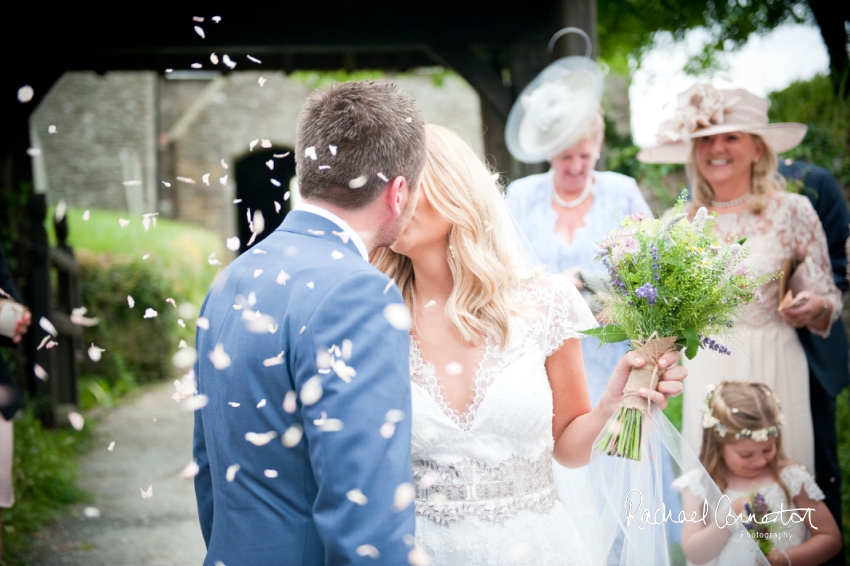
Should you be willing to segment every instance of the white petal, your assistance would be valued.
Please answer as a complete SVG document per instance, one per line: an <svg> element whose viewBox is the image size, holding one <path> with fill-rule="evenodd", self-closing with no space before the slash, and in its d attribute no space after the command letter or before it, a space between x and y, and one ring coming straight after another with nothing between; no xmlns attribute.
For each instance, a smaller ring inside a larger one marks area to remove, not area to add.
<svg viewBox="0 0 850 566"><path fill-rule="evenodd" d="M424 306L424 308L428 308L435 305L437 303L433 300L429 300Z"/></svg>
<svg viewBox="0 0 850 566"><path fill-rule="evenodd" d="M101 512L98 508L92 507L84 507L83 513L86 518L98 518L101 516Z"/></svg>
<svg viewBox="0 0 850 566"><path fill-rule="evenodd" d="M213 351L208 354L209 358L216 369L221 370L225 369L231 365L231 357L225 352L222 344L218 343Z"/></svg>
<svg viewBox="0 0 850 566"><path fill-rule="evenodd" d="M209 320L204 317L199 317L196 321L196 326L206 330L209 329Z"/></svg>
<svg viewBox="0 0 850 566"><path fill-rule="evenodd" d="M295 391L291 390L286 393L282 406L285 413L291 414L295 412L296 408L296 403L297 395Z"/></svg>
<svg viewBox="0 0 850 566"><path fill-rule="evenodd" d="M266 82L266 79L263 77L259 77L258 79L258 83L260 87L263 87Z"/></svg>
<svg viewBox="0 0 850 566"><path fill-rule="evenodd" d="M111 441L107 448L108 451L112 452L114 449L116 443L114 442L116 441Z"/></svg>
<svg viewBox="0 0 850 566"><path fill-rule="evenodd" d="M343 258L344 256L342 253L336 250L333 250L331 255L334 260L335 258L335 260Z"/></svg>
<svg viewBox="0 0 850 566"><path fill-rule="evenodd" d="M385 422L381 427L379 432L383 438L388 439L394 435L396 427L395 423L389 422Z"/></svg>
<svg viewBox="0 0 850 566"><path fill-rule="evenodd" d="M391 303L385 307L384 312L385 317L392 327L398 330L409 331L410 323L411 320L409 311L404 303Z"/></svg>
<svg viewBox="0 0 850 566"><path fill-rule="evenodd" d="M187 348L188 346L186 342L186 341L181 339L178 345L179 350L180 349Z"/></svg>
<svg viewBox="0 0 850 566"><path fill-rule="evenodd" d="M226 248L232 251L238 251L240 244L240 239L237 237L231 237L226 239Z"/></svg>
<svg viewBox="0 0 850 566"><path fill-rule="evenodd" d="M184 369L192 367L197 359L197 353L195 348L187 346L179 349L172 357L172 362L174 366Z"/></svg>
<svg viewBox="0 0 850 566"><path fill-rule="evenodd" d="M18 101L22 103L27 103L31 101L34 96L34 90L30 85L26 85L19 88L17 94Z"/></svg>
<svg viewBox="0 0 850 566"><path fill-rule="evenodd" d="M271 178L270 181L275 187L281 187L281 182L274 178Z"/></svg>
<svg viewBox="0 0 850 566"><path fill-rule="evenodd" d="M210 58L211 63L214 65L218 65L219 61L219 60L218 56L215 53L211 53Z"/></svg>
<svg viewBox="0 0 850 566"><path fill-rule="evenodd" d="M210 173L207 173L202 175L202 181L205 185L209 186L209 181Z"/></svg>
<svg viewBox="0 0 850 566"><path fill-rule="evenodd" d="M50 334L54 337L58 337L58 333L54 325L45 317L41 317L39 321L39 325L42 329Z"/></svg>
<svg viewBox="0 0 850 566"><path fill-rule="evenodd" d="M261 145L263 148L267 148L267 149L272 147L272 144L270 140L268 139L264 139L261 141Z"/></svg>
<svg viewBox="0 0 850 566"><path fill-rule="evenodd" d="M124 218L120 219L119 220L119 225L122 227L120 228L125 228L130 223L129 220L123 219Z"/></svg>
<svg viewBox="0 0 850 566"><path fill-rule="evenodd" d="M314 376L305 383L300 392L299 398L303 404L309 406L314 404L321 398L323 391L320 376Z"/></svg>
<svg viewBox="0 0 850 566"><path fill-rule="evenodd" d="M205 34L203 29L199 26L194 26L194 30L201 38L205 38Z"/></svg>
<svg viewBox="0 0 850 566"><path fill-rule="evenodd" d="M241 406L241 404L237 402L231 402L233 401L229 402L228 401L228 405L232 407L236 408Z"/></svg>
<svg viewBox="0 0 850 566"><path fill-rule="evenodd" d="M199 395L195 395L187 399L185 403L181 403L180 408L187 412L191 412L199 410L203 408L208 404L209 400L206 395L201 394Z"/></svg>
<svg viewBox="0 0 850 566"><path fill-rule="evenodd" d="M271 159L265 163L267 167L271 170L275 169L274 168L274 161Z"/></svg>
<svg viewBox="0 0 850 566"><path fill-rule="evenodd" d="M313 160L317 160L317 158L316 151L314 146L309 146L311 147L306 148L304 153L305 157L308 157Z"/></svg>
<svg viewBox="0 0 850 566"><path fill-rule="evenodd" d="M183 328L186 328L186 325L183 319L178 319L177 323L179 323L177 324Z"/></svg>
<svg viewBox="0 0 850 566"><path fill-rule="evenodd" d="M270 367L274 366L281 365L284 363L282 358L276 356L271 358L265 359L262 364L266 367Z"/></svg>
<svg viewBox="0 0 850 566"><path fill-rule="evenodd" d="M56 134L57 132L57 128L56 126L51 124L51 125L48 126L48 133L51 134Z"/></svg>
<svg viewBox="0 0 850 566"><path fill-rule="evenodd" d="M249 151L252 151L253 149L259 141L259 139L253 139L249 144Z"/></svg>
<svg viewBox="0 0 850 566"><path fill-rule="evenodd" d="M152 486L151 484L147 490L140 488L141 496L144 498L151 498L153 494L152 490Z"/></svg>
<svg viewBox="0 0 850 566"><path fill-rule="evenodd" d="M266 433L259 433L249 432L245 434L245 439L250 442L256 446L263 446L267 444L277 436L277 431L270 431Z"/></svg>
<svg viewBox="0 0 850 566"><path fill-rule="evenodd" d="M256 269L253 274L253 277L256 278L263 273L263 269Z"/></svg>
<svg viewBox="0 0 850 566"><path fill-rule="evenodd" d="M93 343L88 350L88 355L92 361L97 362L102 359L102 353L106 350L98 347L96 347Z"/></svg>
<svg viewBox="0 0 850 566"><path fill-rule="evenodd" d="M226 473L226 481L230 482L234 481L236 474L240 468L240 464L233 464L227 468Z"/></svg>
<svg viewBox="0 0 850 566"><path fill-rule="evenodd" d="M219 23L220 22L222 18L219 16L214 16L211 18L215 23Z"/></svg>
<svg viewBox="0 0 850 566"><path fill-rule="evenodd" d="M281 205L278 201L274 201L275 209L276 209L276 213L279 213L281 209Z"/></svg>
<svg viewBox="0 0 850 566"><path fill-rule="evenodd" d="M88 221L90 218L90 212L91 211L88 210L84 211L82 218L83 221Z"/></svg>
<svg viewBox="0 0 850 566"><path fill-rule="evenodd" d="M72 427L79 431L84 428L84 420L83 416L76 412L68 412L68 418L70 423Z"/></svg>
<svg viewBox="0 0 850 566"><path fill-rule="evenodd" d="M281 443L288 448L292 448L298 444L303 436L303 430L301 426L297 424L294 424L287 429L281 439Z"/></svg>
<svg viewBox="0 0 850 566"><path fill-rule="evenodd" d="M264 407L266 404L266 399L262 399L257 405L257 407L258 409Z"/></svg>
<svg viewBox="0 0 850 566"><path fill-rule="evenodd" d="M322 432L335 432L343 429L344 425L342 421L334 418L329 418L331 419L326 419L324 423L319 427Z"/></svg>
<svg viewBox="0 0 850 566"><path fill-rule="evenodd" d="M128 295L127 300L128 304L130 308L133 308L135 304L135 299L134 301L133 297Z"/></svg>
<svg viewBox="0 0 850 566"><path fill-rule="evenodd" d="M274 478L278 477L278 472L275 470L271 469L267 469L265 470L264 471L264 475L268 478Z"/></svg>
<svg viewBox="0 0 850 566"><path fill-rule="evenodd" d="M394 409L389 411L388 411L385 417L388 422L397 423L403 421L405 416L404 412L400 410Z"/></svg>
<svg viewBox="0 0 850 566"><path fill-rule="evenodd" d="M409 483L402 483L396 488L394 498L394 508L397 512L406 509L412 502L415 496L414 486Z"/></svg>
<svg viewBox="0 0 850 566"><path fill-rule="evenodd" d="M158 317L156 316L158 315L157 311L151 308L147 308L144 314L144 318L146 319Z"/></svg>
<svg viewBox="0 0 850 566"><path fill-rule="evenodd" d="M368 179L365 175L362 175L349 181L349 187L352 189L358 189L362 187L366 184Z"/></svg>
<svg viewBox="0 0 850 566"><path fill-rule="evenodd" d="M196 476L199 472L199 467L196 461L192 460L181 472L181 477L185 479L190 479Z"/></svg>
<svg viewBox="0 0 850 566"><path fill-rule="evenodd" d="M382 172L378 172L376 176L380 179L385 182L388 182L389 180Z"/></svg>
<svg viewBox="0 0 850 566"><path fill-rule="evenodd" d="M364 544L356 548L356 553L360 556L369 557L374 559L378 559L380 557L380 553L377 548L372 545L368 544Z"/></svg>
<svg viewBox="0 0 850 566"><path fill-rule="evenodd" d="M46 371L40 365L36 363L33 367L35 376L43 381L47 381L48 375Z"/></svg>
<svg viewBox="0 0 850 566"><path fill-rule="evenodd" d="M261 62L260 60L250 55L246 55L246 56L249 60L258 64L262 63Z"/></svg>
<svg viewBox="0 0 850 566"><path fill-rule="evenodd" d="M351 501L357 504L362 506L367 504L368 498L364 495L360 489L352 489L346 493L346 497Z"/></svg>

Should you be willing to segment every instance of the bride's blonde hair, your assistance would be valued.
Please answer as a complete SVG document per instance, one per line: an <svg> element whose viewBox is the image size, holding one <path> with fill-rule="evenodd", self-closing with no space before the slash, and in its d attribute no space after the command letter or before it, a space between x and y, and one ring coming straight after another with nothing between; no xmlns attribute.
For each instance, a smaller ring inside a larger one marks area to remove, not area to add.
<svg viewBox="0 0 850 566"><path fill-rule="evenodd" d="M421 189L436 212L451 225L446 248L446 256L453 278L453 288L445 309L445 317L464 342L476 344L480 336L493 335L503 348L507 343L509 334L509 317L520 312L510 296L518 284L517 265L503 234L505 222L511 222L502 213L502 188L489 169L460 136L447 128L428 123L426 127L427 156ZM372 253L371 260L376 267L395 280L409 309L415 314L415 279L411 259L382 246Z"/></svg>

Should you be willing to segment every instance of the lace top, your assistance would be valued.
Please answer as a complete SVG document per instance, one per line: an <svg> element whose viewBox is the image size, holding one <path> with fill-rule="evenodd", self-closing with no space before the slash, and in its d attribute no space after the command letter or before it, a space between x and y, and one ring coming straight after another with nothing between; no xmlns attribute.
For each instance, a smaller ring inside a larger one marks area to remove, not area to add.
<svg viewBox="0 0 850 566"><path fill-rule="evenodd" d="M445 402L441 385L434 367L423 358L416 342L411 343L411 369L413 408L412 454L414 477L421 489L416 501L417 512L439 523L450 523L471 515L499 522L523 509L545 510L557 497L551 481L551 456L554 443L551 432L553 409L552 393L544 365L546 358L557 350L566 339L580 337L579 331L596 326L595 320L575 287L561 276L539 274L521 285L517 297L520 304L528 307L524 315L511 318L509 342L503 350L492 336L487 337L484 356L475 375L472 402L465 414L455 410Z"/></svg>
<svg viewBox="0 0 850 566"><path fill-rule="evenodd" d="M757 490L765 499L771 511L778 511L781 507L786 510L795 508L793 500L805 489L807 496L815 501L822 501L825 497L812 475L802 464L793 463L784 467L780 472L780 476L791 495L792 501L788 501L780 484L775 481ZM808 518L804 521L790 521L791 515L785 512L783 521L778 519L776 527L777 535L774 539L774 549L788 550L805 542L811 535L808 529ZM746 545L747 540L733 535L713 563L719 565L746 563L754 564L741 559L743 555L750 553L755 545ZM706 497L707 489L702 483L708 477L703 470L693 470L673 481L673 487L681 492L687 487L695 497L702 499ZM732 490L727 488L726 494L731 501L748 496L752 491Z"/></svg>
<svg viewBox="0 0 850 566"><path fill-rule="evenodd" d="M756 214L749 211L720 214L715 224L715 230L721 238L730 240L747 237L745 248L749 248L749 254L745 262L758 276L781 271L783 259L789 258L801 261L810 255L814 263L823 274L831 274L827 279L831 291L824 297L832 308L830 323L824 331L811 331L819 336L828 337L830 327L841 314L841 294L831 277L832 271L825 235L819 219L809 200L803 196L781 191L775 194L762 213ZM782 324L782 320L777 310L780 300L778 279L764 285L761 290L762 298L761 304L754 301L746 306L739 320L740 324L761 325L771 319Z"/></svg>

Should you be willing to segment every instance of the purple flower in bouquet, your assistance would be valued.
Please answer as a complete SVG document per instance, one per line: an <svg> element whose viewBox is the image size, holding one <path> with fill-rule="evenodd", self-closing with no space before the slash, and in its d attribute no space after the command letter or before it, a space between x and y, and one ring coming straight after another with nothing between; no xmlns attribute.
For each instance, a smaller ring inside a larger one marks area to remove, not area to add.
<svg viewBox="0 0 850 566"><path fill-rule="evenodd" d="M709 337L705 337L700 335L700 340L703 345L710 350L723 354L727 355L731 355L731 351L726 347L719 343Z"/></svg>
<svg viewBox="0 0 850 566"><path fill-rule="evenodd" d="M655 305L657 298L657 290L653 286L647 283L637 288L635 293L638 298L642 298L646 299L649 305Z"/></svg>
<svg viewBox="0 0 850 566"><path fill-rule="evenodd" d="M657 248L654 244L649 244L649 251L652 258L653 279L656 281L660 280L660 273L659 273L661 266L660 260L660 256L659 252Z"/></svg>

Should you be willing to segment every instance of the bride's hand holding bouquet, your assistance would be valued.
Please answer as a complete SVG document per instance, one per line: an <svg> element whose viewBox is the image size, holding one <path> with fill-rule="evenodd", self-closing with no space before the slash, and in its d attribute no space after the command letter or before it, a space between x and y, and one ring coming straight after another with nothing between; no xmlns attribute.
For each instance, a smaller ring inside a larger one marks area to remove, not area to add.
<svg viewBox="0 0 850 566"><path fill-rule="evenodd" d="M776 276L755 277L743 262L747 253L743 240L731 244L718 240L713 231L714 218L702 207L690 223L684 211L685 197L684 193L668 218L655 220L640 213L624 219L620 228L598 244L597 257L609 271L610 281L606 294L600 296L603 303L602 319L610 324L585 331L603 342L630 341L634 350L618 366L606 392L609 402L615 401L620 390L619 406L596 448L602 448L610 455L640 460L643 419L648 417L651 401L666 407L666 396L681 392L681 383L660 381L665 370L673 364L681 348L690 360L701 347L729 355L729 349L708 337L729 333L743 305L759 297L759 287ZM624 364L632 366L627 381L623 385ZM639 358L646 363L633 363Z"/></svg>

